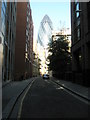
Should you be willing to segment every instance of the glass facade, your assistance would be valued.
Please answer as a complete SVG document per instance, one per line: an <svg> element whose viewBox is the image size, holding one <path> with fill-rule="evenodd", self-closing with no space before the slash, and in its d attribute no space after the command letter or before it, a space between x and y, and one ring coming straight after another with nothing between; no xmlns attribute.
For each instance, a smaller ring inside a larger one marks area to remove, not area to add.
<svg viewBox="0 0 90 120"><path fill-rule="evenodd" d="M78 12L80 9L80 5L78 1L76 4L76 17L78 18L80 16L80 12Z"/></svg>
<svg viewBox="0 0 90 120"><path fill-rule="evenodd" d="M75 13L74 11L74 16L75 22L74 20L75 25L74 29L75 27L74 31L75 35L74 43L81 39L81 30L80 19L81 21L80 14L80 4L77 0L74 5L74 9Z"/></svg>
<svg viewBox="0 0 90 120"><path fill-rule="evenodd" d="M3 80L9 80L13 79L13 74L14 68L13 64L14 66L14 55L15 39L15 28L16 24L15 26L16 22L16 3L12 2L8 2L4 1L2 3L2 11L1 9L2 13L1 14L3 15L2 22L3 20L2 25L2 29L4 33L2 34L6 36L4 36L3 49L3 55L4 53L3 60Z"/></svg>
<svg viewBox="0 0 90 120"><path fill-rule="evenodd" d="M0 80L2 80L4 75L3 74L3 53L4 55L3 51L4 43L6 28L5 24L6 22L6 11L7 5L6 1L2 0L4 1L0 2L0 78L1 76Z"/></svg>
<svg viewBox="0 0 90 120"><path fill-rule="evenodd" d="M87 10L88 14L87 12L88 16L88 28L90 32L90 0L87 4Z"/></svg>
<svg viewBox="0 0 90 120"><path fill-rule="evenodd" d="M42 74L47 73L48 69L46 63L46 59L48 55L48 49L47 49L49 41L50 41L52 34L53 27L52 22L49 17L48 15L45 15L41 22L38 34L38 39L37 43L38 41L37 47L39 55L40 60L41 58L40 65L41 63L40 70L41 75Z"/></svg>
<svg viewBox="0 0 90 120"><path fill-rule="evenodd" d="M49 17L47 16L49 15L45 15L42 21L41 22L38 35L38 44L39 42L41 46L46 47L47 47L47 45L49 41L50 37L51 39L52 29L53 31L52 23Z"/></svg>

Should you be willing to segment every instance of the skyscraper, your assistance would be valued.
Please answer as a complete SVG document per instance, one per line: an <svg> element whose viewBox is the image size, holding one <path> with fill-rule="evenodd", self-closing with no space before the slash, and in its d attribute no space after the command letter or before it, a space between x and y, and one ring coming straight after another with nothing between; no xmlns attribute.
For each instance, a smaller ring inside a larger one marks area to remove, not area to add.
<svg viewBox="0 0 90 120"><path fill-rule="evenodd" d="M39 42L41 46L46 47L47 47L47 43L48 44L51 37L52 32L53 28L52 26L52 22L49 17L48 15L45 15L42 20L40 24L40 26L38 34L38 44Z"/></svg>
<svg viewBox="0 0 90 120"><path fill-rule="evenodd" d="M48 49L47 51L48 44L51 38L52 34L53 27L52 22L49 17L48 15L45 15L42 20L40 24L40 26L38 34L38 41L37 39L38 45L37 43L38 47L37 49L38 49L39 58L41 59L41 64L40 68L42 68L40 70L42 74L47 72L48 70L46 63L46 59L48 55Z"/></svg>

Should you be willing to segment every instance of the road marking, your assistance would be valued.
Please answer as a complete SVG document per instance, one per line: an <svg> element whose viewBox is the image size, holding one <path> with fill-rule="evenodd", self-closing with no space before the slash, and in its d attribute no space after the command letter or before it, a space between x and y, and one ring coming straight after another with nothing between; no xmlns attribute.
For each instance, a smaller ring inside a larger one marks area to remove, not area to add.
<svg viewBox="0 0 90 120"><path fill-rule="evenodd" d="M59 88L55 88L58 89L63 90L65 88L61 87L57 87Z"/></svg>
<svg viewBox="0 0 90 120"><path fill-rule="evenodd" d="M60 86L64 88L64 92L65 91L74 97L83 102L86 104L90 105L90 102L89 102L83 98L73 93L62 86L55 82L51 80L52 83L58 85L60 88Z"/></svg>
<svg viewBox="0 0 90 120"><path fill-rule="evenodd" d="M26 95L34 82L36 79L34 79L29 86L26 91L22 98L19 111L18 114L17 119L20 119L21 115L23 102L26 96Z"/></svg>
<svg viewBox="0 0 90 120"><path fill-rule="evenodd" d="M66 89L65 90L65 91L77 99L83 102L88 105L90 105L90 102L89 102L81 97L71 92Z"/></svg>

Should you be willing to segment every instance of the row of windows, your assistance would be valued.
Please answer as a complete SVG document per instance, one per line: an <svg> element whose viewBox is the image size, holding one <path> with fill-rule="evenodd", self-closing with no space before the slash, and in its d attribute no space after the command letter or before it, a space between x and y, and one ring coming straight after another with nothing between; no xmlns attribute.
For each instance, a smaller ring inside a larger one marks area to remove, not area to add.
<svg viewBox="0 0 90 120"><path fill-rule="evenodd" d="M78 0L75 0L75 4L74 9L75 13L74 11L75 15L74 13L75 17L74 15L74 27L75 25L74 29L75 27L74 32L74 43L79 40L80 40L81 36L81 32L80 21L80 10L79 12L80 8L80 2L79 4Z"/></svg>
<svg viewBox="0 0 90 120"><path fill-rule="evenodd" d="M4 14L6 14L6 10L7 4L8 3L2 2L2 9Z"/></svg>
<svg viewBox="0 0 90 120"><path fill-rule="evenodd" d="M76 2L74 6L74 9L75 13L74 11L75 18L78 18L80 15L80 3L78 2Z"/></svg>
<svg viewBox="0 0 90 120"><path fill-rule="evenodd" d="M90 2L87 3L87 7L88 15L87 13L88 17L88 29L90 32Z"/></svg>
<svg viewBox="0 0 90 120"><path fill-rule="evenodd" d="M1 24L0 27L2 28L0 28L3 35L5 36L5 24L6 12L6 7L4 2L2 2L1 7L1 22L0 20Z"/></svg>
<svg viewBox="0 0 90 120"><path fill-rule="evenodd" d="M80 4L78 2L76 5L76 17L78 18L80 16L80 12L78 12L80 9Z"/></svg>
<svg viewBox="0 0 90 120"><path fill-rule="evenodd" d="M32 29L30 24L32 23L30 23L32 19L31 17L33 16L30 16L30 11L31 13L30 8L30 4L28 2L27 7L27 20L26 33L26 40L25 53L26 51L25 56L25 62L26 60L26 59L30 61L30 57L31 59L30 54L30 46L31 48L30 44L31 36L33 29L33 27ZM31 29L31 30L30 31L30 29Z"/></svg>

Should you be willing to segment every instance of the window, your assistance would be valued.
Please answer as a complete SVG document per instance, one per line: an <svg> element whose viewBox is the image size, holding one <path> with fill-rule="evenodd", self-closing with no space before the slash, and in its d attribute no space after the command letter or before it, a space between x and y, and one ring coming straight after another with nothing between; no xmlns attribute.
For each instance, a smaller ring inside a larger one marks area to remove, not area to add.
<svg viewBox="0 0 90 120"><path fill-rule="evenodd" d="M27 42L26 44L26 53L28 51Z"/></svg>
<svg viewBox="0 0 90 120"><path fill-rule="evenodd" d="M74 42L78 41L79 39L80 41L81 35L81 30L79 25L75 30L74 33L75 37L74 35Z"/></svg>
<svg viewBox="0 0 90 120"><path fill-rule="evenodd" d="M77 39L80 40L80 27L78 27L77 32Z"/></svg>
<svg viewBox="0 0 90 120"><path fill-rule="evenodd" d="M78 3L77 1L76 8L76 17L77 19L80 15L80 11L79 13L80 7L79 1Z"/></svg>
<svg viewBox="0 0 90 120"><path fill-rule="evenodd" d="M8 39L8 35L9 29L9 22L7 20L6 31L6 41Z"/></svg>
<svg viewBox="0 0 90 120"><path fill-rule="evenodd" d="M75 0L75 3L79 2L77 1L79 0Z"/></svg>
<svg viewBox="0 0 90 120"><path fill-rule="evenodd" d="M29 20L27 16L27 18L27 23Z"/></svg>
<svg viewBox="0 0 90 120"><path fill-rule="evenodd" d="M28 36L28 30L26 28L26 36Z"/></svg>
<svg viewBox="0 0 90 120"><path fill-rule="evenodd" d="M88 17L88 29L90 32L90 2L88 2L87 5L87 9L88 15L87 13Z"/></svg>
<svg viewBox="0 0 90 120"><path fill-rule="evenodd" d="M79 26L80 24L80 17L79 17L76 22L76 26Z"/></svg>
<svg viewBox="0 0 90 120"><path fill-rule="evenodd" d="M2 2L2 8L4 15L6 11L5 7L5 3L3 2Z"/></svg>
<svg viewBox="0 0 90 120"><path fill-rule="evenodd" d="M2 38L0 36L0 45L2 42Z"/></svg>

